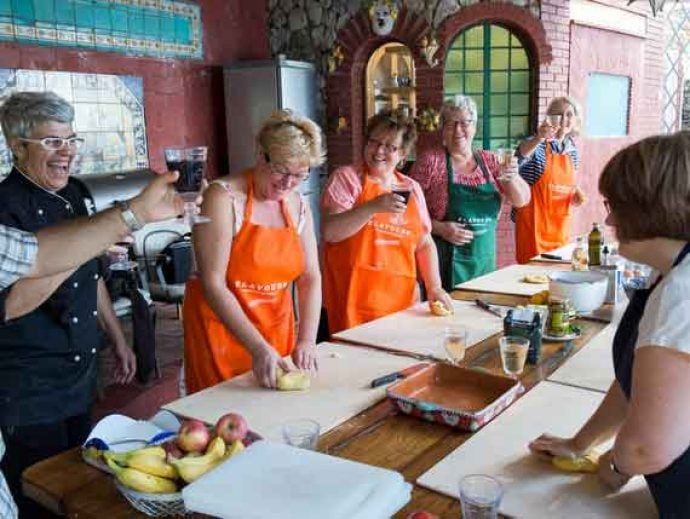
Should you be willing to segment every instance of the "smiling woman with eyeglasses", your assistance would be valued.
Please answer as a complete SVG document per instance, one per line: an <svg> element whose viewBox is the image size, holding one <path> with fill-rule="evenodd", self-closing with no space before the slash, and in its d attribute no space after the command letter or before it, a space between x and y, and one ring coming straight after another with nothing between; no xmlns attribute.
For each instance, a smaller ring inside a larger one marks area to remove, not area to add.
<svg viewBox="0 0 690 519"><path fill-rule="evenodd" d="M546 111L546 118L540 125L536 134L523 140L519 145L517 151L520 162L519 174L529 184L532 194L531 202L515 212L515 222L516 259L520 263L525 263L537 255L554 250L567 244L569 240L571 207L583 205L588 199L578 184L579 153L574 139L582 124L582 110L577 101L571 97L556 97L550 101Z"/></svg>
<svg viewBox="0 0 690 519"><path fill-rule="evenodd" d="M98 352L103 348L99 326L109 337L115 360L115 382L128 383L135 374L136 360L116 316L96 258L83 264L61 283L45 278L45 292L52 294L39 307L22 317L5 323L0 332L0 426L7 445L7 452L1 466L17 499L21 516L34 517L34 504L21 496L20 479L22 470L31 464L81 443L90 431L90 410L96 376ZM69 175L81 140L73 131L74 109L68 102L51 92L19 92L10 96L0 108L0 123L14 160L14 168L0 186L0 223L32 232L62 221L88 215L84 200L86 187Z"/></svg>
<svg viewBox="0 0 690 519"><path fill-rule="evenodd" d="M381 113L371 118L368 124L363 166L343 166L332 172L322 198L324 249L324 295L330 333L333 333L409 307L419 298L416 282L419 268L430 302L439 301L452 311L452 304L448 295L442 288L437 267L436 251L429 232L431 228L424 198L417 183L397 170L416 140L414 121L387 113Z"/></svg>
<svg viewBox="0 0 690 519"><path fill-rule="evenodd" d="M201 213L211 218L211 222L196 227L193 236L199 271L190 278L186 286L184 306L185 374L188 392L192 393L214 385L251 369L260 385L276 388L278 368L288 371L290 367L283 357L290 354L297 369L316 370L316 336L321 306L321 283L315 234L308 204L297 189L307 179L311 168L322 164L324 160L321 131L313 121L288 111L279 111L263 123L256 140L257 153L254 167L240 174L234 174L215 180L205 192ZM298 291L299 328L295 331L292 290L293 282Z"/></svg>
<svg viewBox="0 0 690 519"><path fill-rule="evenodd" d="M410 172L410 176L419 182L424 191L432 222L432 232L438 251L443 287L447 290L453 290L456 285L495 270L496 266L496 230L501 207L504 200L517 208L528 203L530 196L529 187L517 174L517 165L512 165L509 159L504 165L494 153L472 148L478 114L475 102L469 96L459 95L451 101L447 101L441 110L442 132L442 147L429 150L419 157Z"/></svg>

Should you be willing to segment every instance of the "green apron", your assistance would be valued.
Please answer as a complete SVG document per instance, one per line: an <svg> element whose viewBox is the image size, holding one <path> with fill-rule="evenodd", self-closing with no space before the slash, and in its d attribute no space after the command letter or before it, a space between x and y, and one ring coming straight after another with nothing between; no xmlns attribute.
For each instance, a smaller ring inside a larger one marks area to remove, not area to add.
<svg viewBox="0 0 690 519"><path fill-rule="evenodd" d="M446 153L446 167L447 171L449 200L444 220L464 224L466 228L474 232L474 239L468 244L456 246L438 236L434 236L438 251L442 283L444 290L451 291L458 284L495 270L496 266L496 237L497 219L501 204L501 196L490 180L490 174L479 154L475 153L474 158L484 175L487 183L477 186L467 186L454 183L451 157Z"/></svg>

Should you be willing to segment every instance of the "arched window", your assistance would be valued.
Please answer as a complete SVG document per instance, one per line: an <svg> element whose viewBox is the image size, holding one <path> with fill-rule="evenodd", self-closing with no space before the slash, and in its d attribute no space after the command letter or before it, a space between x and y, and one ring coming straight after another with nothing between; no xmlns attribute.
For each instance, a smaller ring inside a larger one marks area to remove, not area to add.
<svg viewBox="0 0 690 519"><path fill-rule="evenodd" d="M532 73L528 54L518 37L500 25L485 23L467 29L458 34L450 46L446 58L444 78L444 99L451 99L458 94L470 95L478 105L477 132L473 144L475 148L492 149L515 146L519 140L528 135L533 91Z"/></svg>

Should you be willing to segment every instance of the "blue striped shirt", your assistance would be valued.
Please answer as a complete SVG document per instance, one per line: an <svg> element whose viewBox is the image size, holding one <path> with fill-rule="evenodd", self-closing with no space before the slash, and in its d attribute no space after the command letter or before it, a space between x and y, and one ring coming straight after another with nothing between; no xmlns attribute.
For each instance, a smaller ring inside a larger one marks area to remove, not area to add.
<svg viewBox="0 0 690 519"><path fill-rule="evenodd" d="M546 144L545 141L538 144L531 156L525 158L518 154L519 174L530 186L536 184L543 174L546 163ZM567 136L563 142L562 150L557 139L550 140L549 143L553 152L557 154L566 154L570 155L575 169L579 168L579 154L572 139Z"/></svg>

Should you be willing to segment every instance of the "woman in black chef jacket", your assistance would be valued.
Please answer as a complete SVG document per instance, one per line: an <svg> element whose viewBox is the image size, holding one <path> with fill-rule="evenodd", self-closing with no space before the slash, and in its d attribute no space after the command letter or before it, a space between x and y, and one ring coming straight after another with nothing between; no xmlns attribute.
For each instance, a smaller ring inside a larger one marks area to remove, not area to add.
<svg viewBox="0 0 690 519"><path fill-rule="evenodd" d="M644 475L661 518L689 518L690 512L690 370L690 132L680 132L672 135L647 138L620 151L607 163L598 184L609 213L606 223L615 228L620 247L620 254L633 261L650 265L658 274L649 289L636 290L619 324L613 343L613 357L616 378L599 407L574 437L565 439L544 434L530 444L530 450L541 456L578 456L615 437L614 446L600 458L599 477L603 483L616 490L634 476Z"/></svg>
<svg viewBox="0 0 690 519"><path fill-rule="evenodd" d="M126 342L95 260L90 260L77 269L61 284L53 286L51 278L45 278L45 291L53 294L33 312L4 324L0 332L0 427L7 448L1 465L22 517L38 517L40 513L32 502L22 496L20 488L21 472L31 464L80 444L90 432L89 414L96 378L96 360L100 339L98 327L102 327L112 341L116 363L116 381L128 383L136 371L135 357ZM13 169L0 185L0 224L32 232L64 220L86 215L83 184L70 177L70 169L82 140L73 130L74 110L68 102L51 92L19 92L10 96L0 108L0 124L14 160ZM0 305L4 303L4 295L0 295Z"/></svg>

